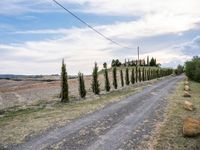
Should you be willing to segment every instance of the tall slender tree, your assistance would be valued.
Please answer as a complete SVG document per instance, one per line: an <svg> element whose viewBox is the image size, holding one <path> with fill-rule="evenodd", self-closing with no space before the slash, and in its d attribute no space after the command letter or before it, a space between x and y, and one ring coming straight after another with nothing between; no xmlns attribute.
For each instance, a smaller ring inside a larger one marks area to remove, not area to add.
<svg viewBox="0 0 200 150"><path fill-rule="evenodd" d="M130 84L129 75L129 70L127 66L126 70L126 74L125 77L126 85L129 85Z"/></svg>
<svg viewBox="0 0 200 150"><path fill-rule="evenodd" d="M150 67L147 71L147 79L150 80Z"/></svg>
<svg viewBox="0 0 200 150"><path fill-rule="evenodd" d="M142 73L142 79L144 83L145 80L145 68L143 66Z"/></svg>
<svg viewBox="0 0 200 150"><path fill-rule="evenodd" d="M104 63L104 71L105 85L105 89L108 93L110 90L110 84L108 74L107 63Z"/></svg>
<svg viewBox="0 0 200 150"><path fill-rule="evenodd" d="M93 79L92 82L92 89L94 94L99 94L100 92L100 85L98 79L98 68L97 63L95 63L95 67L94 67L92 75Z"/></svg>
<svg viewBox="0 0 200 150"><path fill-rule="evenodd" d="M147 56L147 66L149 66L149 56Z"/></svg>
<svg viewBox="0 0 200 150"><path fill-rule="evenodd" d="M64 63L64 59L62 60L61 75L61 102L69 102L69 96L68 93L69 95L68 88L68 77L66 69L66 64Z"/></svg>
<svg viewBox="0 0 200 150"><path fill-rule="evenodd" d="M121 68L120 72L121 84L122 87L124 87L124 83L123 70Z"/></svg>
<svg viewBox="0 0 200 150"><path fill-rule="evenodd" d="M135 73L134 68L132 68L131 73L131 83L134 84L135 84Z"/></svg>
<svg viewBox="0 0 200 150"><path fill-rule="evenodd" d="M135 78L136 84L138 81L138 67L136 66Z"/></svg>
<svg viewBox="0 0 200 150"><path fill-rule="evenodd" d="M117 81L117 71L116 67L113 67L113 85L116 90L118 86Z"/></svg>
<svg viewBox="0 0 200 150"><path fill-rule="evenodd" d="M139 82L141 82L141 70L140 66L138 71L139 77Z"/></svg>
<svg viewBox="0 0 200 150"><path fill-rule="evenodd" d="M78 74L79 88L79 94L81 98L85 98L86 94L85 83L84 82L84 78L83 74L79 72Z"/></svg>

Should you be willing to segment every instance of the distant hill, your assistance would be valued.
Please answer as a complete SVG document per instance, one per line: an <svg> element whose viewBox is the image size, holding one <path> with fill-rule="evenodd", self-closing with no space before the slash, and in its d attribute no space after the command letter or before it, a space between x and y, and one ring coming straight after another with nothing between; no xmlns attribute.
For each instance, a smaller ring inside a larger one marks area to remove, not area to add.
<svg viewBox="0 0 200 150"><path fill-rule="evenodd" d="M30 80L45 81L55 81L60 80L60 75L56 74L48 75L22 75L6 74L0 74L0 79L14 80L18 81L25 80ZM78 77L76 76L69 75L69 79L73 79Z"/></svg>
<svg viewBox="0 0 200 150"><path fill-rule="evenodd" d="M10 79L23 78L27 78L29 76L24 75L20 75L8 74L0 74L0 79Z"/></svg>

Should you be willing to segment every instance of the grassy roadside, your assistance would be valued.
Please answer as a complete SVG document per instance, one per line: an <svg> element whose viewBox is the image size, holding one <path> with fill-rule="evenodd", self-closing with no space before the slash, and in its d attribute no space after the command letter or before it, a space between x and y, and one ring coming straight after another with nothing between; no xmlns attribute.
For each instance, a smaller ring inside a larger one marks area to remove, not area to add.
<svg viewBox="0 0 200 150"><path fill-rule="evenodd" d="M186 116L191 116L197 119L200 119L200 83L199 83L191 81L190 82L191 91L190 92L192 96L191 98L185 98L181 95L183 95L183 82L180 83L177 87L173 94L171 95L169 99L170 101L167 109L165 121L162 123L158 130L158 132L155 136L153 149L160 150L168 149L175 150L199 150L200 148L200 136L199 136L195 138L189 138L183 137L182 132L182 124L183 118L188 117ZM195 110L191 112L184 109L182 104L184 100L188 100L192 102L194 104Z"/></svg>
<svg viewBox="0 0 200 150"><path fill-rule="evenodd" d="M128 96L141 90L146 86L158 81L162 79L156 79L154 80L145 82L132 86L126 87L122 89L116 90L109 93L94 97L88 98L86 100L78 101L73 101L66 104L62 104L58 102L52 105L48 106L48 104L42 103L32 106L27 107L29 108L23 109L19 109L6 112L3 117L0 117L0 134L1 132L0 141L0 147L11 144L20 143L24 141L27 138L57 126L62 126L69 122L86 114L91 113L102 108L110 103L121 100L123 98Z"/></svg>

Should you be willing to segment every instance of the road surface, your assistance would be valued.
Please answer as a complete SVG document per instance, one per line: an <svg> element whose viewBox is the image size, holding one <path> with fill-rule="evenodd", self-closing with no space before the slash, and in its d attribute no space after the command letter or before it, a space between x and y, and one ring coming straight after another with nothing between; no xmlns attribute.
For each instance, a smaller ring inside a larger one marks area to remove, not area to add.
<svg viewBox="0 0 200 150"><path fill-rule="evenodd" d="M151 134L154 128L156 123L163 118L165 107L167 103L167 97L173 90L178 82L182 80L184 76L178 76L176 77L172 77L165 79L146 87L142 91L132 95L118 102L113 103L100 110L93 113L85 116L72 122L63 127L52 130L37 136L30 139L24 143L16 146L12 146L8 149L25 150L31 149L34 150L38 150L42 149L47 150L53 149L68 150L76 150L80 149L87 150L112 150L123 149L128 150L133 149L137 149L138 144L146 137Z"/></svg>

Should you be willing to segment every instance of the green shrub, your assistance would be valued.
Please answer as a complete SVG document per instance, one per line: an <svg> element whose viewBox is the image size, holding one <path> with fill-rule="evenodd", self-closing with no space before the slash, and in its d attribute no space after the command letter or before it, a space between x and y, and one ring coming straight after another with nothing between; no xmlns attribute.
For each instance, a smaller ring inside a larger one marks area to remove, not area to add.
<svg viewBox="0 0 200 150"><path fill-rule="evenodd" d="M200 57L196 56L190 61L187 61L185 64L185 70L186 74L190 79L195 81L200 82Z"/></svg>

